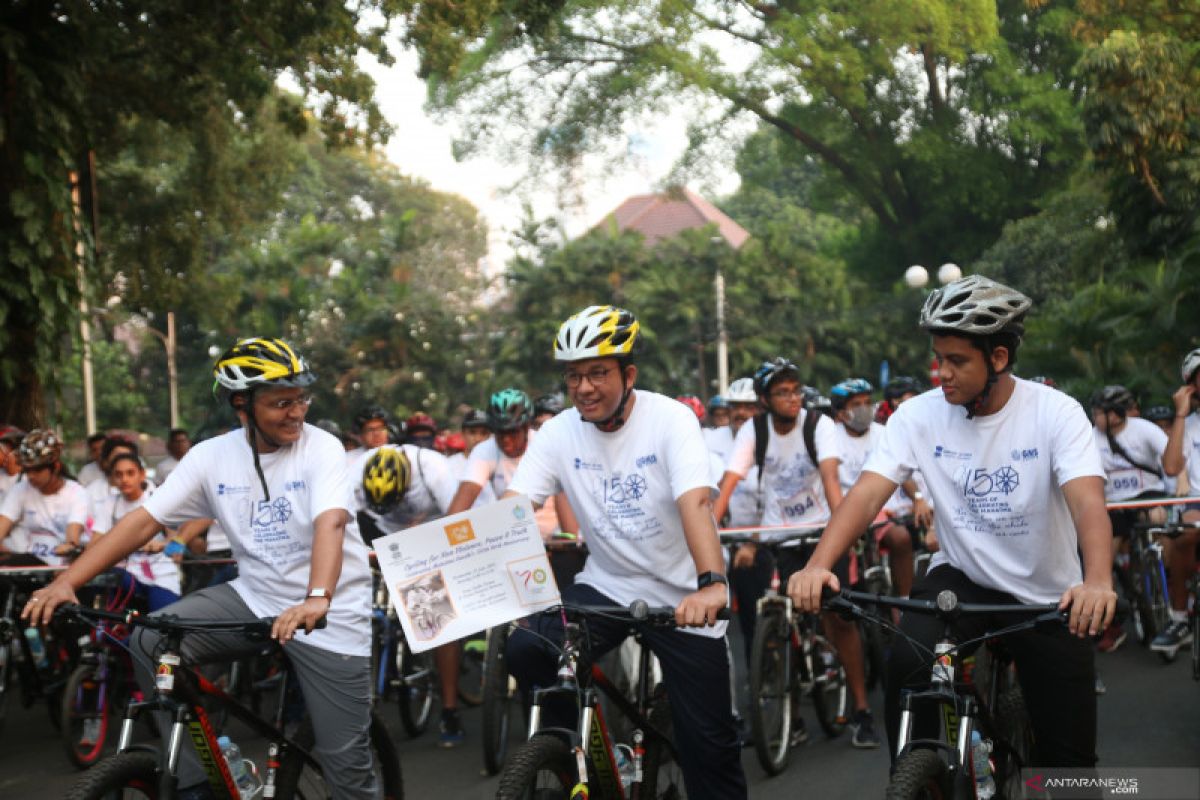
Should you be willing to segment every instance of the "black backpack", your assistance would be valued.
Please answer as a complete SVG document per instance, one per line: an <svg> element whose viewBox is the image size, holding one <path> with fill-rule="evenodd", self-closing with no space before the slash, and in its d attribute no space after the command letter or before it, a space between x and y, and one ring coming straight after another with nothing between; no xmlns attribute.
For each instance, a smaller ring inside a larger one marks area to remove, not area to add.
<svg viewBox="0 0 1200 800"><path fill-rule="evenodd" d="M763 467L769 439L768 427L770 413L758 414L753 419L755 438L755 463L758 468L758 489L761 497L761 486L763 478ZM804 444L810 459L815 467L819 467L818 456L815 443L815 429L819 421L820 413L806 408L805 417L801 429Z"/></svg>

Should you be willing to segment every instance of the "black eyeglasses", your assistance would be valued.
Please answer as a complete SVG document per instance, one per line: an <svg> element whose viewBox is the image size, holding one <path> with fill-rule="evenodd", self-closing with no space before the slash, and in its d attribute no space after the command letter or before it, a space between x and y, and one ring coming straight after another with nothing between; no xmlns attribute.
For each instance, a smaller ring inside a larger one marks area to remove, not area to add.
<svg viewBox="0 0 1200 800"><path fill-rule="evenodd" d="M563 380L567 387L572 389L577 388L585 377L592 386L598 386L602 385L606 382L608 373L618 371L612 367L595 367L585 372L571 371L564 372L562 376Z"/></svg>

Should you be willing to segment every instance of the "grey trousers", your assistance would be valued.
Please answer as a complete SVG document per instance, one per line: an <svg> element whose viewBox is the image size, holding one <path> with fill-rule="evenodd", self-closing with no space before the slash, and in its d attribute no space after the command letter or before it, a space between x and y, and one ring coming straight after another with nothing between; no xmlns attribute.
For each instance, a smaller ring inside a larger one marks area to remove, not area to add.
<svg viewBox="0 0 1200 800"><path fill-rule="evenodd" d="M323 767L324 777L337 799L372 800L381 796L382 787L377 785L369 736L371 698L369 657L343 655L304 644L304 631L284 646L314 725L315 754ZM161 610L158 614L173 614L184 619L227 620L249 620L255 616L232 587L225 584L200 590ZM229 632L200 632L187 635L180 652L184 664L197 665L252 656L263 647L262 641L251 641L241 634ZM154 693L153 663L148 663L146 654L156 654L162 637L157 631L138 627L132 641L137 681L148 698ZM183 746L178 773L178 786L188 787L205 782L205 775L190 741ZM164 712L158 722L165 736L169 734L171 723Z"/></svg>

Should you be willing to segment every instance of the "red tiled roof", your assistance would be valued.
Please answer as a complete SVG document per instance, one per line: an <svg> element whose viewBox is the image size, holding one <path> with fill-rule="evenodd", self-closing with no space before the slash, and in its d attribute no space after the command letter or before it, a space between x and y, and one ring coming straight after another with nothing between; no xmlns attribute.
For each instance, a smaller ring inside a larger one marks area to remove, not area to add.
<svg viewBox="0 0 1200 800"><path fill-rule="evenodd" d="M652 246L662 240L676 235L682 231L715 224L720 234L732 248L737 249L750 237L748 232L709 202L687 188L678 188L661 194L641 195L628 198L610 214L606 216L601 226L614 223L619 231L632 230L642 233L648 245Z"/></svg>

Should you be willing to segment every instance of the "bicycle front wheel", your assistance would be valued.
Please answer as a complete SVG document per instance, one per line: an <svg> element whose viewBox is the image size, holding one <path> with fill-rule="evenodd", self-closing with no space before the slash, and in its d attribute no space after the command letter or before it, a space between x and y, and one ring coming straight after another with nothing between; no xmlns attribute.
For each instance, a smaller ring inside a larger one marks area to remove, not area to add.
<svg viewBox="0 0 1200 800"><path fill-rule="evenodd" d="M509 625L504 625L491 629L487 639L487 647L483 668L484 672L482 706L483 756L486 773L490 775L497 774L503 767L507 753L511 714L517 692L514 679L509 675L505 655L505 650L509 632Z"/></svg>
<svg viewBox="0 0 1200 800"><path fill-rule="evenodd" d="M789 759L792 718L792 664L791 625L780 609L762 615L757 623L752 644L750 672L750 699L748 711L756 754L761 765L769 775L778 775L786 768Z"/></svg>
<svg viewBox="0 0 1200 800"><path fill-rule="evenodd" d="M577 782L575 762L571 750L563 740L551 735L535 735L512 754L501 774L496 800L568 800Z"/></svg>
<svg viewBox="0 0 1200 800"><path fill-rule="evenodd" d="M100 758L106 742L110 719L110 694L112 675L105 675L103 667L98 664L81 664L70 675L63 691L61 710L61 739L64 751L69 761L78 769L85 769L96 763Z"/></svg>
<svg viewBox="0 0 1200 800"><path fill-rule="evenodd" d="M812 682L812 701L819 724L828 737L835 738L844 732L848 719L848 687L844 668L833 645L821 636L815 636L811 652Z"/></svg>
<svg viewBox="0 0 1200 800"><path fill-rule="evenodd" d="M321 771L316 769L299 752L291 752L281 760L276 777L275 797L279 800L326 800L333 795ZM377 786L382 786L382 797L386 800L403 800L402 773L398 754L382 720L373 712L369 732ZM297 745L307 751L312 752L315 742L311 718L306 718L292 738Z"/></svg>
<svg viewBox="0 0 1200 800"><path fill-rule="evenodd" d="M886 800L941 800L953 797L952 789L947 766L936 751L926 749L912 750L898 759L885 793Z"/></svg>
<svg viewBox="0 0 1200 800"><path fill-rule="evenodd" d="M159 797L158 786L158 757L155 753L144 751L128 751L103 759L82 776L66 795L66 800L132 800L139 797L154 800Z"/></svg>
<svg viewBox="0 0 1200 800"><path fill-rule="evenodd" d="M11 688L16 648L10 640L0 640L0 732L3 731Z"/></svg>

